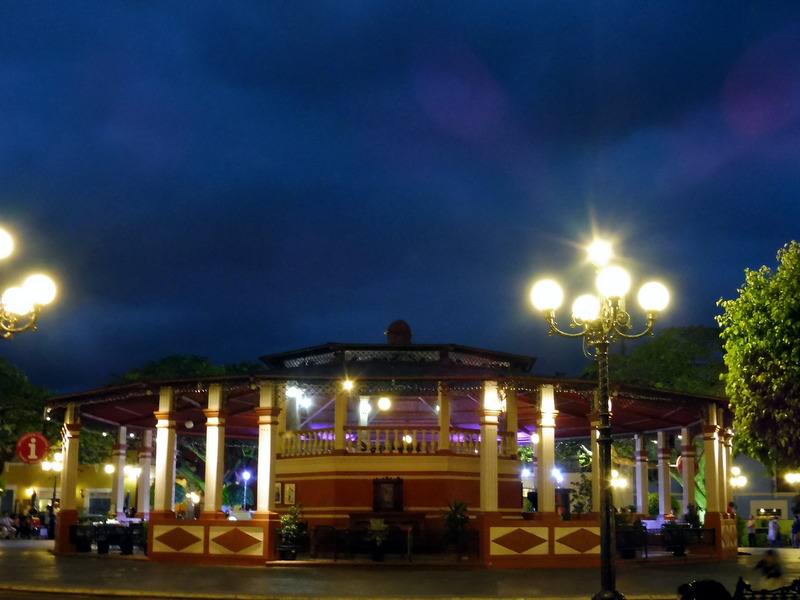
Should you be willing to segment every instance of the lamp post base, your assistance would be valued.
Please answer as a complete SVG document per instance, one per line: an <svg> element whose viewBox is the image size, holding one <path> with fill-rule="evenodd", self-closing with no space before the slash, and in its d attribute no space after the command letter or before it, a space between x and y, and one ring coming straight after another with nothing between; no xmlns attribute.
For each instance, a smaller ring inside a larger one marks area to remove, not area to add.
<svg viewBox="0 0 800 600"><path fill-rule="evenodd" d="M615 590L602 590L593 596L591 600L625 600L625 596L621 593Z"/></svg>

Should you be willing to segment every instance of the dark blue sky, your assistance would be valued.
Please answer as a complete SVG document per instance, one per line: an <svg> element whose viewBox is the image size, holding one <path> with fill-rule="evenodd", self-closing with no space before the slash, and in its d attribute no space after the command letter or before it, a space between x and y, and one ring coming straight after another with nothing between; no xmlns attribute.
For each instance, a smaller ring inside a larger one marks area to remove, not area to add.
<svg viewBox="0 0 800 600"><path fill-rule="evenodd" d="M3 3L0 8L0 221L18 235L19 252L3 265L4 282L40 264L59 278L62 296L42 318L40 330L2 342L2 355L26 370L32 381L61 394L102 386L110 375L175 352L206 355L221 364L330 341L380 343L388 323L401 317L411 324L418 342L463 344L538 356L537 373L578 372L584 363L578 343L546 336L546 325L528 306L528 288L539 273L562 272L573 296L589 288L577 247L598 230L617 238L627 266L668 283L674 299L660 326L713 325L717 299L734 297L748 267L774 265L777 249L800 234L800 5L792 1L630 3L617 1L448 1L138 2L106 0L99 2Z"/></svg>

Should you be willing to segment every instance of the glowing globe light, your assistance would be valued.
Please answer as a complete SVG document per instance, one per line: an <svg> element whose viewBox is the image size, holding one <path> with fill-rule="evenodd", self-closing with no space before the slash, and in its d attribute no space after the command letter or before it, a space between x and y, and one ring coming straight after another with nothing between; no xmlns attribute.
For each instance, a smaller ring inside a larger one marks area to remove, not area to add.
<svg viewBox="0 0 800 600"><path fill-rule="evenodd" d="M599 272L596 280L597 288L603 297L608 298L619 298L624 296L630 288L631 282L629 274L621 267L611 266L613 267L606 267Z"/></svg>
<svg viewBox="0 0 800 600"><path fill-rule="evenodd" d="M657 312L663 310L667 305L669 301L669 293L667 289L663 284L656 282L649 282L642 286L638 294L638 300L643 309L649 312Z"/></svg>
<svg viewBox="0 0 800 600"><path fill-rule="evenodd" d="M560 286L557 282L548 279L537 282L532 288L530 296L532 303L537 310L545 311L557 309L563 301L563 292Z"/></svg>
<svg viewBox="0 0 800 600"><path fill-rule="evenodd" d="M381 397L378 401L377 405L380 411L388 411L391 407L391 400L387 397Z"/></svg>
<svg viewBox="0 0 800 600"><path fill-rule="evenodd" d="M594 240L587 249L590 262L596 266L602 267L606 265L613 255L612 245L608 242L603 240Z"/></svg>
<svg viewBox="0 0 800 600"><path fill-rule="evenodd" d="M572 313L574 318L583 322L591 322L599 318L601 308L599 299L595 296L591 295L581 295L573 302Z"/></svg>
<svg viewBox="0 0 800 600"><path fill-rule="evenodd" d="M14 243L13 239L9 233L2 229L0 229L0 259L4 259L11 255L13 251L14 247Z"/></svg>
<svg viewBox="0 0 800 600"><path fill-rule="evenodd" d="M27 278L23 284L23 288L29 296L34 304L46 305L53 301L56 295L56 286L52 279L45 275L41 274L36 274Z"/></svg>
<svg viewBox="0 0 800 600"><path fill-rule="evenodd" d="M11 287L4 292L0 300L5 311L18 315L26 315L34 311L34 305L28 293L22 287Z"/></svg>

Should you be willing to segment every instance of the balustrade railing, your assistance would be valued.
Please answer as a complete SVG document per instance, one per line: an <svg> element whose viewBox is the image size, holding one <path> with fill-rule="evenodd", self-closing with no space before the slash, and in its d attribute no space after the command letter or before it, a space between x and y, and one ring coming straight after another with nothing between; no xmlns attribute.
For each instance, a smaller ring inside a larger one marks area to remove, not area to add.
<svg viewBox="0 0 800 600"><path fill-rule="evenodd" d="M345 452L351 454L363 453L428 455L436 454L440 447L440 428L412 429L384 427L367 427L349 427L345 429ZM335 446L335 431L331 428L326 429L287 431L282 439L281 456L286 457L313 456L332 453ZM480 431L471 429L449 428L450 449L455 455L476 456L480 454L481 442ZM516 439L514 433L499 433L497 440L497 451L499 456L506 457L516 456Z"/></svg>
<svg viewBox="0 0 800 600"><path fill-rule="evenodd" d="M407 429L384 427L350 427L345 430L345 449L347 453L405 454L435 454L439 446L439 429Z"/></svg>
<svg viewBox="0 0 800 600"><path fill-rule="evenodd" d="M479 455L481 438L480 431L470 429L450 428L450 448L452 452L456 454L473 455Z"/></svg>
<svg viewBox="0 0 800 600"><path fill-rule="evenodd" d="M316 430L302 430L287 432L283 439L281 455L285 456L310 456L331 453L334 447L335 434L333 429L318 429Z"/></svg>

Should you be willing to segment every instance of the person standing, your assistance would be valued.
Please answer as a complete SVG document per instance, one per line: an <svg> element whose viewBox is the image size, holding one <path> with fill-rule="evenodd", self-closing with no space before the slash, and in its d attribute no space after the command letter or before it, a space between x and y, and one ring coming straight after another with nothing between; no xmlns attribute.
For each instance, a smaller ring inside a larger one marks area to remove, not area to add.
<svg viewBox="0 0 800 600"><path fill-rule="evenodd" d="M779 524L779 520L777 516L769 522L768 529L768 542L770 548L781 547L781 538Z"/></svg>
<svg viewBox="0 0 800 600"><path fill-rule="evenodd" d="M792 524L791 529L791 543L793 548L800 548L800 515L795 515L795 519Z"/></svg>
<svg viewBox="0 0 800 600"><path fill-rule="evenodd" d="M749 547L756 547L756 522L755 515L751 514L746 524L748 536L748 543Z"/></svg>

